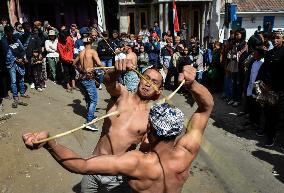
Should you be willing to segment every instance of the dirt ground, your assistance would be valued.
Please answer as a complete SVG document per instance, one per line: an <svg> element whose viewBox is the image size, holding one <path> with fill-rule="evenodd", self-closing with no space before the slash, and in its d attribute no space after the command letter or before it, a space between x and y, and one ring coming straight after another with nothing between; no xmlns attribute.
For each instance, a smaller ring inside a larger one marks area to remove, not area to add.
<svg viewBox="0 0 284 193"><path fill-rule="evenodd" d="M81 91L75 91L72 93L67 93L61 86L48 82L47 87L44 92L40 93L34 90L28 90L28 94L32 97L29 99L23 99L30 104L26 107L20 106L16 109L11 108L12 100L4 100L4 113L9 113L14 112L18 114L12 116L9 120L0 122L0 169L1 173L0 178L0 189L1 193L65 193L80 192L80 185L81 175L71 173L62 168L44 149L33 151L26 149L22 141L21 136L23 133L41 130L47 130L52 134L56 134L81 125L85 120L84 118L86 114L85 104ZM224 185L222 180L214 170L210 161L205 154L201 152L198 157L192 165L188 182L184 186L183 193L213 193L230 192ZM100 132L95 132L83 130L79 132L59 139L58 141L84 157L90 156L94 146L97 142ZM105 114L105 110L109 96L104 90L99 91L99 100L97 108L97 116ZM186 108L189 115L193 111ZM102 122L100 122L97 127L101 128ZM186 102L180 102L184 107Z"/></svg>

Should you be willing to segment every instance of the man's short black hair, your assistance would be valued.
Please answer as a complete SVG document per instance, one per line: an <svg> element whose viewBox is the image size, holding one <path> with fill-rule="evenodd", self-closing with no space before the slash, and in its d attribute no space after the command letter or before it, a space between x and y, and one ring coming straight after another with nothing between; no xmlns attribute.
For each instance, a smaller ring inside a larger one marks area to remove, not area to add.
<svg viewBox="0 0 284 193"><path fill-rule="evenodd" d="M143 75L146 71L152 69L150 70L154 70L158 72L162 77L162 81L160 87L160 88L164 87L164 79L162 75L157 67L153 66L153 67L146 69L143 73Z"/></svg>

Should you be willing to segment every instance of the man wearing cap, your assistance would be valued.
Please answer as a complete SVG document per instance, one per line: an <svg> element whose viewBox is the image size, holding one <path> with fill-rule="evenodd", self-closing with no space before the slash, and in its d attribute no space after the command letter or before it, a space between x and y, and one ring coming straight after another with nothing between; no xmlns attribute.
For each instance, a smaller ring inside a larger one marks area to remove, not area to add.
<svg viewBox="0 0 284 193"><path fill-rule="evenodd" d="M270 91L274 91L279 97L277 106L265 106L264 110L266 118L266 125L265 130L267 138L265 144L266 147L271 147L275 145L276 131L282 129L283 131L284 125L284 83L283 85L284 79L283 73L284 71L284 67L283 63L284 59L283 30L278 30L273 32L272 41L274 47L272 50L268 51L264 59L264 63L259 70L257 80L262 80L267 87Z"/></svg>
<svg viewBox="0 0 284 193"><path fill-rule="evenodd" d="M79 54L84 48L83 38L85 38L89 36L90 35L90 31L88 27L82 27L79 31L81 38L76 40L74 46L74 57L77 57Z"/></svg>
<svg viewBox="0 0 284 193"><path fill-rule="evenodd" d="M86 100L88 113L87 114L86 123L90 122L95 118L94 114L96 110L97 101L98 97L97 92L95 76L95 72L93 68L97 66L101 66L101 63L97 53L93 48L92 50L92 40L90 37L86 37L82 39L82 40L84 44L84 50L82 50L74 61L73 66L78 69L81 73L80 79L82 84L85 89L86 94L85 98ZM88 129L97 131L97 128L94 126L87 126ZM79 62L80 60L80 66L78 67L77 63Z"/></svg>
<svg viewBox="0 0 284 193"><path fill-rule="evenodd" d="M49 30L48 34L49 38L49 39L45 41L45 49L47 53L46 58L47 62L49 66L50 72L51 77L53 82L56 83L57 78L56 75L56 66L59 60L59 54L57 48L58 40L56 36L56 32L53 30Z"/></svg>
<svg viewBox="0 0 284 193"><path fill-rule="evenodd" d="M192 162L197 155L202 139L203 134L213 107L213 100L211 95L206 88L195 81L195 69L190 66L185 66L182 74L180 74L180 80L186 80L186 88L190 90L198 105L196 112L192 116L190 122L187 127L186 133L179 139L175 140L183 131L184 115L180 110L165 103L160 105L154 105L150 110L147 126L147 134L150 147L149 151L145 153L135 150L119 155L103 155L85 159L82 158L70 150L53 140L39 146L33 145L33 141L39 140L48 137L48 132L30 133L23 135L24 142L28 148L33 149L44 146L63 167L74 173L87 174L107 174L114 175L121 174L127 177L128 184L134 192L165 193L181 193L183 184L187 181L190 166Z"/></svg>

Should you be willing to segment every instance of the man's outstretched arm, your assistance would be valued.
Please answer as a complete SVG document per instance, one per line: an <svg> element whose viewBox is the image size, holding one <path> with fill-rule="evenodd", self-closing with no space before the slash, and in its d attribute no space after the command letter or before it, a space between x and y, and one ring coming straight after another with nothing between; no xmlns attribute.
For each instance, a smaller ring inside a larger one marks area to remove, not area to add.
<svg viewBox="0 0 284 193"><path fill-rule="evenodd" d="M104 83L108 92L112 96L118 97L124 93L128 93L127 92L126 88L119 83L117 81L121 73L127 70L131 70L130 69L128 66L130 65L123 61L121 61L120 60L115 62L115 68L108 71L107 72L104 77Z"/></svg>
<svg viewBox="0 0 284 193"><path fill-rule="evenodd" d="M186 80L186 88L190 91L198 106L197 110L195 112L192 116L187 126L187 130L185 135L179 140L178 145L182 146L192 153L195 156L198 152L207 123L214 105L213 98L209 91L202 85L195 81L195 77L196 71L194 67L188 65L184 67L183 72L179 77L180 81Z"/></svg>
<svg viewBox="0 0 284 193"><path fill-rule="evenodd" d="M37 133L29 133L23 135L23 139L26 147L33 150L42 147L46 148L56 161L63 167L69 171L73 173L84 174L102 174L113 175L122 174L135 177L140 177L138 176L142 174L137 169L139 162L142 153L137 151L133 151L120 155L107 155L88 158L83 158L81 157L71 150L59 144L55 140L51 140L44 144L36 145L32 143L34 142L48 137L48 132L39 132Z"/></svg>

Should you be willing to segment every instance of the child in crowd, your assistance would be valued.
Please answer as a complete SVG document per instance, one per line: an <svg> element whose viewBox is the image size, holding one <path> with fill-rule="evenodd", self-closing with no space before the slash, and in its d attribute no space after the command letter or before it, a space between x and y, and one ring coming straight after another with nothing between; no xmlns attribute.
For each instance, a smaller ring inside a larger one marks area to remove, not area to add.
<svg viewBox="0 0 284 193"><path fill-rule="evenodd" d="M45 83L42 72L42 68L43 58L41 54L40 55L39 50L35 49L37 50L33 50L31 61L32 71L35 81L35 87L39 92L43 91L43 88Z"/></svg>

